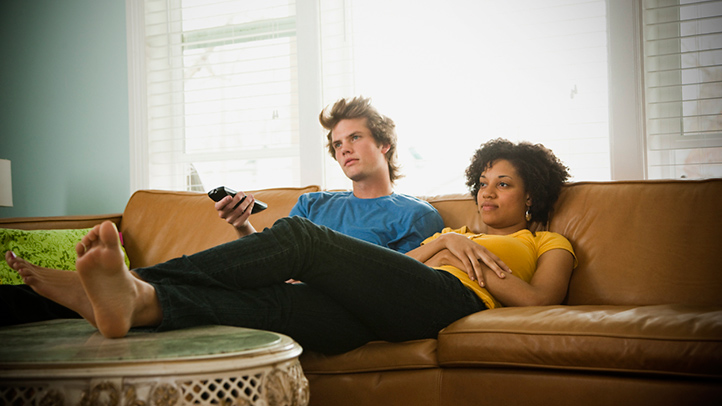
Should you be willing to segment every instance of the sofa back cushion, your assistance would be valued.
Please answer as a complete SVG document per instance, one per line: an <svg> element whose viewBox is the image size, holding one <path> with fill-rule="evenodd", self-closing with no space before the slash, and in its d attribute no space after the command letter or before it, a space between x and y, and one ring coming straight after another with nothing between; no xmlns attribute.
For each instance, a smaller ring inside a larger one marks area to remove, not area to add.
<svg viewBox="0 0 722 406"><path fill-rule="evenodd" d="M204 193L164 191L156 190L142 190L134 193L125 208L120 227L124 240L125 246L132 268L145 267L180 256L192 254L238 238L235 229L218 216L214 208L214 202ZM320 190L316 185L302 188L280 188L249 192L257 199L268 204L268 210L252 215L251 222L258 231L271 226L276 219L287 216L301 194Z"/></svg>
<svg viewBox="0 0 722 406"><path fill-rule="evenodd" d="M468 226L471 231L479 233L485 232L486 228L485 224L481 221L481 217L478 211L475 199L468 193L450 194L432 196L421 196L420 198L427 201L435 207L443 219L445 227L450 227L455 229L464 226Z"/></svg>
<svg viewBox="0 0 722 406"><path fill-rule="evenodd" d="M566 236L574 247L580 264L573 274L566 303L573 305L596 304L635 305L650 305L679 303L722 306L722 210L722 178L699 181L682 181L678 180L656 181L586 182L570 184L563 189L549 226L550 230Z"/></svg>

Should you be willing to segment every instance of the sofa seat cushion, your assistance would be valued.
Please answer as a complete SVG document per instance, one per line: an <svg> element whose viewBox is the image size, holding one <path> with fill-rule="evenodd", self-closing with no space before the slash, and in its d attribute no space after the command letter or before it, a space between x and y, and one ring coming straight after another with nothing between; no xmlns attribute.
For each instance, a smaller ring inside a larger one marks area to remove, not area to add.
<svg viewBox="0 0 722 406"><path fill-rule="evenodd" d="M426 339L395 343L377 341L371 342L354 350L339 355L326 355L314 352L304 352L300 358L303 369L306 374L328 374L351 373L402 370L412 370L434 368L438 367L436 348L437 348L437 339Z"/></svg>
<svg viewBox="0 0 722 406"><path fill-rule="evenodd" d="M443 367L480 367L485 366L543 368L700 376L722 378L722 308L716 307L676 305L642 306L591 306L587 305L503 308L479 312L458 321L442 331L438 339L439 364Z"/></svg>

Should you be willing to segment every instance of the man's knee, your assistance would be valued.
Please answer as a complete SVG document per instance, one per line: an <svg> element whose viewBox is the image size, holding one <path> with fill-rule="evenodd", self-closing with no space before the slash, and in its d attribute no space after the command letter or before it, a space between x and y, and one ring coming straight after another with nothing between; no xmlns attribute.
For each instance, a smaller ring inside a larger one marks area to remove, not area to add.
<svg viewBox="0 0 722 406"><path fill-rule="evenodd" d="M301 246L308 250L317 245L318 241L335 240L334 236L340 234L326 227L317 225L306 218L298 216L282 218L276 221L270 230L272 234L279 242Z"/></svg>
<svg viewBox="0 0 722 406"><path fill-rule="evenodd" d="M277 220L274 224L272 229L290 229L300 231L309 232L309 230L316 230L320 228L318 226L306 218L298 216L294 216L292 217L284 217Z"/></svg>

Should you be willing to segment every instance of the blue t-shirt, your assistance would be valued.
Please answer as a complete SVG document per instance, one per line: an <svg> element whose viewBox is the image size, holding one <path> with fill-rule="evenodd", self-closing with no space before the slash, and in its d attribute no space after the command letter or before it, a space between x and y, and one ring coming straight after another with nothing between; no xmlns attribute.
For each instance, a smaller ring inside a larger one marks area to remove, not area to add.
<svg viewBox="0 0 722 406"><path fill-rule="evenodd" d="M325 226L342 233L354 237L404 253L418 247L424 239L441 230L444 226L442 218L434 207L426 202L411 196L394 193L388 196L370 199L363 199L355 197L352 192L324 192L304 193L290 212L290 216L299 216L307 218L316 224Z"/></svg>

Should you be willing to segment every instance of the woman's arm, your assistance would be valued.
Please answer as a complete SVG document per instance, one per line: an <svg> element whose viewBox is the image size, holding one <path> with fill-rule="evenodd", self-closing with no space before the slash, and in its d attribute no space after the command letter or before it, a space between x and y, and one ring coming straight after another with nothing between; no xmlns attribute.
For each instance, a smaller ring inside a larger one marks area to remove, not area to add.
<svg viewBox="0 0 722 406"><path fill-rule="evenodd" d="M452 265L465 271L472 280L477 280L480 286L485 287L484 268L492 271L500 278L505 278L506 273L513 272L497 256L484 247L474 242L465 236L454 232L444 234L433 240L405 254L431 266Z"/></svg>
<svg viewBox="0 0 722 406"><path fill-rule="evenodd" d="M502 279L496 278L488 278L486 288L497 300L505 306L528 306L560 304L565 299L573 267L574 259L571 253L562 249L553 249L541 255L538 260L536 270L530 282L528 283L514 276ZM483 272L490 272L488 268Z"/></svg>

